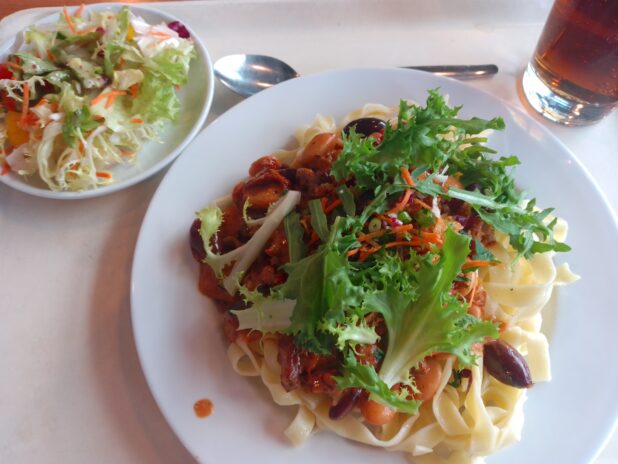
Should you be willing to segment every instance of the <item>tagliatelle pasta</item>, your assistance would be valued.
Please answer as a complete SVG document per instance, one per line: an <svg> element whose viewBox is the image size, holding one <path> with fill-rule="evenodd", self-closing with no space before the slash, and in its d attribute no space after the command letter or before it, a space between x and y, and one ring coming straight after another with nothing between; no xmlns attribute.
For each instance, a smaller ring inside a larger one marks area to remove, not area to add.
<svg viewBox="0 0 618 464"><path fill-rule="evenodd" d="M328 405L314 395L285 391L281 385L276 342L265 339L262 353L256 353L245 343L237 341L230 344L227 353L235 371L242 376L260 376L276 403L282 406L298 406L297 416L284 433L294 445L301 445L315 432L324 429L358 442L411 454L417 464L481 462L474 457L490 455L499 449L519 441L524 421L523 406L526 399L526 391L507 386L494 379L477 366L472 368L472 386L468 392L447 385L449 375L443 375L443 381L429 408L422 408L419 414L400 419L396 425L388 424L380 429L368 426L356 417L349 416L341 421L333 421L328 418ZM547 253L532 261L518 260L512 270L507 266L490 269L483 278L490 298L490 304L509 324L503 335L508 342L526 356L534 382L545 382L551 379L547 338L541 331L541 311L551 297L554 287L570 283L577 279L566 264L556 267L553 262L553 253ZM512 260L515 256L514 251L504 244L505 237L501 237L495 251ZM444 373L451 372L453 359L444 364ZM477 363L482 366L482 357Z"/></svg>
<svg viewBox="0 0 618 464"><path fill-rule="evenodd" d="M277 405L297 407L297 415L284 433L293 445L302 445L316 431L329 431L347 439L396 452L403 452L418 464L446 464L481 463L484 457L519 440L524 420L523 409L527 390L508 385L484 368L483 350L475 349L475 361L465 368L459 348L431 351L427 356L441 371L435 376L440 380L430 398L422 401L415 412L396 411L397 398L380 398L377 388L367 387L371 398L395 410L393 417L381 425L369 424L364 409L352 409L341 417L333 417L333 401L346 395L309 391L305 388L286 388L284 380L291 378L282 362L281 333L285 333L286 324L296 324L296 313L285 312L286 305L280 305L275 313L261 308L263 297L246 296L258 309L250 315L248 310L232 312L242 321L228 348L228 357L236 372L242 376L259 376ZM528 243L513 245L514 237L495 229L491 229L491 239L472 233L476 258L471 251L459 274L459 280L452 284L450 294L480 319L500 324L499 339L523 356L533 383L549 381L551 376L548 342L541 330L542 311L551 299L555 287L571 283L577 279L566 264L555 266L554 256L566 238L567 223L544 213L543 221L551 226L553 236L535 246L542 252L522 251ZM396 224L389 229L369 227L358 236L359 241L375 241L370 247L357 253L353 247L346 252L350 260L372 259L379 250L397 249L401 260L407 260L408 251L398 247L415 246L422 257L437 252L434 265L447 265L448 253L437 249L447 247L453 228L466 231L454 208L441 206L427 194L414 196L406 192L403 197L391 203L389 211L377 215L384 224L390 211L419 202L419 217L429 210L437 217L430 231L421 231L415 236L402 232L420 228L413 218L410 226ZM318 115L313 124L299 129L296 134L299 149L285 154L292 166L296 166L319 135L339 133L354 121L371 118L389 122L390 127L397 127L399 109L376 104L369 104L349 114L337 125L333 118ZM416 363L411 386L401 382L396 388L410 388L408 400L416 401L422 388L422 376ZM458 191L461 177L449 178L444 173L435 172L436 182L448 193L447 182L458 182L453 191ZM328 240L320 234L320 225L312 210L311 229L314 233L313 240ZM366 326L352 318L354 326L365 337L375 326ZM479 142L466 132L467 142L461 141L460 150ZM255 276L249 272L239 277L248 288ZM294 239L291 228L287 222L285 230L288 243ZM395 242L379 241L388 233L397 235ZM410 182L410 188L424 180L420 175ZM262 267L259 277L264 283L269 278ZM447 129L440 137L455 139L458 135L449 134ZM344 208L344 198L340 195L335 207ZM265 252L273 257L275 240ZM358 358L358 344L353 344L351 353ZM212 235L205 235L202 225L202 236L206 245ZM278 320L284 312L290 317L287 322ZM457 325L471 323L466 315ZM329 203L323 201L321 209L329 211ZM317 330L334 331L323 324ZM421 241L422 237L437 241L430 243ZM288 270L289 279L296 278L292 270ZM375 361L375 369L378 373L381 361ZM354 272L363 272L367 267L360 266ZM483 215L486 210L480 209L474 214ZM251 323L245 322L248 317L257 318ZM319 377L311 380L323 382L326 378ZM485 256L492 256L495 261L487 261ZM252 337L258 327L260 336ZM207 217L203 214L200 218L203 224Z"/></svg>

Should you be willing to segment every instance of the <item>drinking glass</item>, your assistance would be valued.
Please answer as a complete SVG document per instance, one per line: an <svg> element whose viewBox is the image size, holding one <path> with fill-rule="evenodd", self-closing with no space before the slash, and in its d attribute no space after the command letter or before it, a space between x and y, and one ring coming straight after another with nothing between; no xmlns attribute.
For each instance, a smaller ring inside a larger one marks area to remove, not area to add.
<svg viewBox="0 0 618 464"><path fill-rule="evenodd" d="M544 27L532 59L524 72L522 84L523 92L531 106L538 112L549 119L567 125L586 125L596 122L611 112L618 103L618 0L556 0Z"/></svg>

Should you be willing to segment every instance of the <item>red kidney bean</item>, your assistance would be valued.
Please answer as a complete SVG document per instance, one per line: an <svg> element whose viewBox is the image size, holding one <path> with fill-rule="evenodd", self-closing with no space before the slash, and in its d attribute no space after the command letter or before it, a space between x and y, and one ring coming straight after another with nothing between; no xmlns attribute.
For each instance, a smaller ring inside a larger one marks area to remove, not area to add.
<svg viewBox="0 0 618 464"><path fill-rule="evenodd" d="M494 340L484 344L484 367L490 374L499 381L507 385L517 388L530 388L533 384L529 368L526 361L520 353L510 345L502 340Z"/></svg>
<svg viewBox="0 0 618 464"><path fill-rule="evenodd" d="M193 222L190 229L190 246L192 254L195 260L199 262L202 262L206 255L202 239L200 233L201 222L199 218L196 218Z"/></svg>
<svg viewBox="0 0 618 464"><path fill-rule="evenodd" d="M363 390L358 388L349 388L345 389L341 397L338 402L334 405L330 407L329 412L329 418L333 420L337 420L342 418L350 412L357 404L361 399L363 394Z"/></svg>
<svg viewBox="0 0 618 464"><path fill-rule="evenodd" d="M294 343L292 337L288 336L282 336L279 340L278 345L279 349L278 354L278 360L281 367L281 372L280 377L282 385L287 392L291 391L301 387L301 380L300 378L302 371L300 351Z"/></svg>

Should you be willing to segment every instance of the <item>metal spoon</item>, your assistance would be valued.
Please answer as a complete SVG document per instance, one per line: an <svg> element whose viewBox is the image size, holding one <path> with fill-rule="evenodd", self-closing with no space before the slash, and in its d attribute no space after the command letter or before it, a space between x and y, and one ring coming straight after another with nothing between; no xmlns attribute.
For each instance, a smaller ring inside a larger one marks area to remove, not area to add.
<svg viewBox="0 0 618 464"><path fill-rule="evenodd" d="M263 55L236 54L225 56L216 61L214 68L215 76L226 86L239 95L246 97L250 96L260 91L282 82L300 76L298 72L286 63L276 58ZM486 65L454 65L432 66L409 66L404 68L426 71L434 74L461 79L470 79L490 76L498 72L498 66L491 64Z"/></svg>

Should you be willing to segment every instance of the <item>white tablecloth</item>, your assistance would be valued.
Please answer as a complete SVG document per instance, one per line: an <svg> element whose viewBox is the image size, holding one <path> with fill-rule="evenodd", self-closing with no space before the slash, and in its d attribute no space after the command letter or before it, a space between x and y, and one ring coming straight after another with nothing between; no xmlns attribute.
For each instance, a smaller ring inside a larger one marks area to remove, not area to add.
<svg viewBox="0 0 618 464"><path fill-rule="evenodd" d="M31 197L0 184L0 463L54 462L188 463L192 461L159 412L141 372L132 335L129 300L131 260L141 221L151 198L164 172L122 192L95 199L65 202ZM549 7L548 1L470 0L425 2L421 0L378 2L365 0L317 1L239 0L160 3L155 5L190 25L205 42L214 59L229 53L247 52L275 55L291 63L301 74L348 66L497 63L501 72L493 78L471 83L521 107L517 82L534 47ZM618 112L598 124L587 128L568 128L541 121L576 154L599 184L615 211L618 207ZM50 11L30 10L10 16L0 23L0 40ZM218 84L210 120L241 100ZM603 464L618 463L618 437L614 436L594 463Z"/></svg>

